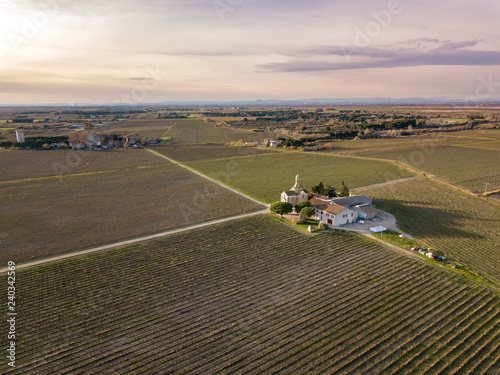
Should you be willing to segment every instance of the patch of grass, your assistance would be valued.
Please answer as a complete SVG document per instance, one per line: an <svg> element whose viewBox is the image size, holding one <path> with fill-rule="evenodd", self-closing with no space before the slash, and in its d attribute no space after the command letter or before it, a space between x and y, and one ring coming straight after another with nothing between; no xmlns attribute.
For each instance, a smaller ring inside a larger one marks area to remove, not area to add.
<svg viewBox="0 0 500 375"><path fill-rule="evenodd" d="M306 233L310 233L308 231L308 227L311 226L314 228L314 231L317 231L318 229L319 222L314 220L310 220L306 219L305 222L301 223L295 223L290 220L276 216L276 217L280 222L285 223L291 226L301 230Z"/></svg>
<svg viewBox="0 0 500 375"><path fill-rule="evenodd" d="M382 233L373 233L373 235L377 238L378 238L402 248L406 250L408 249L408 246L421 246L418 242L413 239L398 237L402 234L401 233L393 231L387 230Z"/></svg>

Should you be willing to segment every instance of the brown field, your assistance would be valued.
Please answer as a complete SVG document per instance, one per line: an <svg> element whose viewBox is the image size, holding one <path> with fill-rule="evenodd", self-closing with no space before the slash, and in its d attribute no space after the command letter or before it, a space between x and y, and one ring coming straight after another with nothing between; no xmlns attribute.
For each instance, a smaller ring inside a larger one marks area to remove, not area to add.
<svg viewBox="0 0 500 375"><path fill-rule="evenodd" d="M42 177L84 173L101 171L113 169L136 167L148 165L156 165L169 163L165 159L155 156L143 149L118 149L120 150L100 151L51 150L0 150L0 182Z"/></svg>
<svg viewBox="0 0 500 375"><path fill-rule="evenodd" d="M214 117L208 117L208 119L209 119L216 122L225 121L225 122L236 121L241 121L244 117L240 117L224 116L216 117L218 116ZM254 116L246 116L247 119L250 120L254 120L258 117Z"/></svg>
<svg viewBox="0 0 500 375"><path fill-rule="evenodd" d="M398 220L398 226L404 231L415 236L429 247L444 252L445 256L473 271L493 283L500 289L500 208L496 205L470 195L458 191L422 176L409 180L398 181L390 184L363 189L357 191L373 198L375 203L382 209L395 215Z"/></svg>
<svg viewBox="0 0 500 375"><path fill-rule="evenodd" d="M170 145L158 147L150 147L154 150L175 160L182 162L201 161L217 159L237 157L258 155L260 154L276 152L276 151L252 147L233 147L217 145L195 145L192 144L188 145Z"/></svg>
<svg viewBox="0 0 500 375"><path fill-rule="evenodd" d="M179 227L254 210L259 206L203 178L175 165L148 166L77 175L0 183L0 239L1 243L0 264L4 264L9 260L21 262L105 243Z"/></svg>
<svg viewBox="0 0 500 375"><path fill-rule="evenodd" d="M140 137L159 138L163 137L166 131L169 129L179 121L179 119L154 119L140 120L134 119L136 120L127 120L110 124L105 126L100 129L99 134L109 134L107 133L116 134L122 136L138 134Z"/></svg>

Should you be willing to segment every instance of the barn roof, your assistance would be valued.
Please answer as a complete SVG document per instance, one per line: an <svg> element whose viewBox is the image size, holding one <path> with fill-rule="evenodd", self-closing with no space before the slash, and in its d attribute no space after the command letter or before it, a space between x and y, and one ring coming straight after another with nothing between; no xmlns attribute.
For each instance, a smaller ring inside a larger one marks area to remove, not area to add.
<svg viewBox="0 0 500 375"><path fill-rule="evenodd" d="M372 199L365 195L354 195L356 196L343 197L335 198L331 198L331 201L334 203L348 208L359 205L367 205L372 204Z"/></svg>
<svg viewBox="0 0 500 375"><path fill-rule="evenodd" d="M335 215L347 209L345 207L335 204L316 198L312 198L310 201L312 205L313 206L320 210L325 211L329 213L335 214Z"/></svg>

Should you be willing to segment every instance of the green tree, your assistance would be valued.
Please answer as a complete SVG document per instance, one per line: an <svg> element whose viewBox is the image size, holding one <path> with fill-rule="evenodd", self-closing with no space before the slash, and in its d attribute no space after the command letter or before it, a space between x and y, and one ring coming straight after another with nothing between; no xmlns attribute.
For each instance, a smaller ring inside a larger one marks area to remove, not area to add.
<svg viewBox="0 0 500 375"><path fill-rule="evenodd" d="M336 197L337 195L337 191L336 193L335 187L329 186L331 185L326 185L326 187L324 189L323 195L325 195L329 197Z"/></svg>
<svg viewBox="0 0 500 375"><path fill-rule="evenodd" d="M344 181L342 181L342 186L339 195L341 197L349 197L350 195L349 189L348 188L344 183Z"/></svg>
<svg viewBox="0 0 500 375"><path fill-rule="evenodd" d="M298 202L296 206L295 207L296 212L299 213L301 212L303 208L307 207L311 207L311 203L308 201L301 201L303 202Z"/></svg>
<svg viewBox="0 0 500 375"><path fill-rule="evenodd" d="M280 214L281 217L283 217L283 214L291 213L293 210L293 206L291 203L283 202L275 202L271 204L270 209L271 212L276 214Z"/></svg>
<svg viewBox="0 0 500 375"><path fill-rule="evenodd" d="M300 212L300 214L306 218L309 218L315 215L315 211L313 207L304 207Z"/></svg>
<svg viewBox="0 0 500 375"><path fill-rule="evenodd" d="M325 189L323 182L320 182L319 184L312 187L311 191L316 194L323 194Z"/></svg>

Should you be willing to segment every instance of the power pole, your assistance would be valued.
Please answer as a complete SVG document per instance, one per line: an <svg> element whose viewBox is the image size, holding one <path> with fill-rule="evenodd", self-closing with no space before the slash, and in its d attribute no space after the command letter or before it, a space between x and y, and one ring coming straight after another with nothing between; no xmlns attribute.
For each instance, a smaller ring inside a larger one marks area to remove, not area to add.
<svg viewBox="0 0 500 375"><path fill-rule="evenodd" d="M486 195L487 191L487 186L491 183L485 183L485 192L484 192Z"/></svg>

